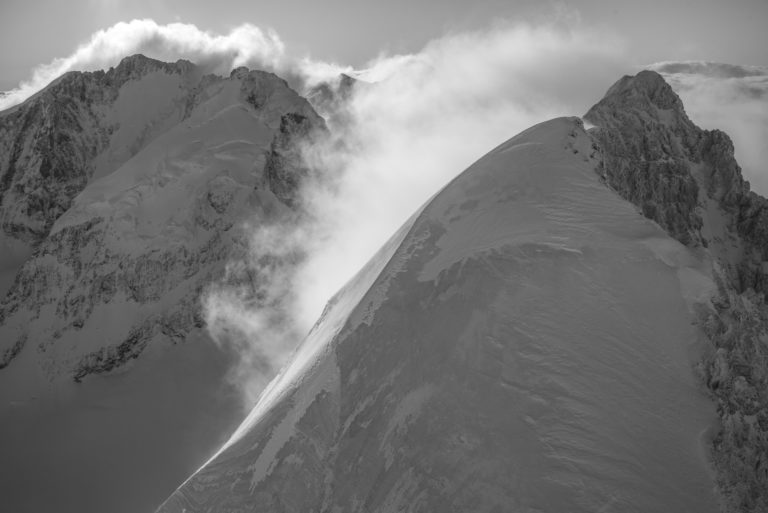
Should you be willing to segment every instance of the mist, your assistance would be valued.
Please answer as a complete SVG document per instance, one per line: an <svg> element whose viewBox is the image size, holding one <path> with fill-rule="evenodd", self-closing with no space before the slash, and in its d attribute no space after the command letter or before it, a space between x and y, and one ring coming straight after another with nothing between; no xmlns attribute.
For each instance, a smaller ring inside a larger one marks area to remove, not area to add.
<svg viewBox="0 0 768 513"><path fill-rule="evenodd" d="M293 323L296 293L300 289L295 282L297 265L306 257L306 223L300 222L295 216L285 215L279 218L262 220L244 227L244 232L248 234L247 250L243 256L227 263L224 277L219 281L211 284L201 298L208 332L217 345L236 357L228 372L227 379L242 393L243 405L246 409L255 403L259 394L269 380L284 363L291 348L295 346L304 334L301 327Z"/></svg>

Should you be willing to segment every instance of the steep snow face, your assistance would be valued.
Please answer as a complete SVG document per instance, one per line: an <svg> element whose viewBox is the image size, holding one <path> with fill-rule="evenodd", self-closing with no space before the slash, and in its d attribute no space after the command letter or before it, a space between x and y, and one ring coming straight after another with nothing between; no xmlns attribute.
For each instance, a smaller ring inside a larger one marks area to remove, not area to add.
<svg viewBox="0 0 768 513"><path fill-rule="evenodd" d="M82 175L83 188L61 204L65 210L44 222L33 254L11 232L0 243L13 250L0 256L0 279L16 274L0 304L0 448L6 464L0 474L5 506L15 511L130 511L151 509L221 443L220 436L239 412L239 403L223 385L229 357L208 338L201 309L201 292L224 276L227 263L247 255L250 239L242 223L271 223L287 213L303 173L294 144L325 125L309 104L274 74L240 68L227 77L198 77L187 87L196 70L188 62L137 69L146 60L133 58L112 71L98 75L100 81L121 84L108 106L93 103L101 121L114 128L96 157L86 152L75 153L90 171ZM40 108L62 109L55 83L42 97ZM13 179L39 175L31 160L15 160L18 170ZM244 272L227 278L258 291L257 277ZM121 465L120 477L106 478L114 465ZM30 447L47 447L29 461ZM52 137L63 137L59 125L52 125ZM93 86L93 95L111 91ZM39 491L30 490L33 475ZM81 102L77 95L62 101ZM50 150L60 158L59 145ZM49 469L37 477L37 468Z"/></svg>
<svg viewBox="0 0 768 513"><path fill-rule="evenodd" d="M575 512L718 511L708 460L708 433L715 409L699 389L692 368L704 334L694 325L696 307L713 293L710 263L703 253L687 249L603 184L596 171L600 164L593 142L577 118L561 118L537 125L493 150L452 182L333 301L283 374L271 384L253 413L217 455L189 479L160 507L160 512L307 511L498 511Z"/></svg>

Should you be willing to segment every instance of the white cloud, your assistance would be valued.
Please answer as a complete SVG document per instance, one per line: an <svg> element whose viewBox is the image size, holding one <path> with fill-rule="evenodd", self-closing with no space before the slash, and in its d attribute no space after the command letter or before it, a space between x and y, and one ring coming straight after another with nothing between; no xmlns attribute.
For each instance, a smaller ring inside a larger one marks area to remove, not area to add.
<svg viewBox="0 0 768 513"><path fill-rule="evenodd" d="M194 25L181 23L161 25L151 19L121 22L93 34L88 42L81 45L70 55L37 67L33 70L31 78L23 82L0 99L0 110L19 103L44 87L56 78L68 71L92 71L117 65L123 57L139 53L164 61L189 60L203 67L207 73L227 74L234 68L240 66L269 70L284 75L300 70L301 66L286 55L284 44L274 31L261 29L251 24L243 24L222 35L201 30ZM323 69L327 75L334 66L329 64L312 63L315 69Z"/></svg>
<svg viewBox="0 0 768 513"><path fill-rule="evenodd" d="M307 194L319 221L314 231L325 234L324 243L312 249L301 274L298 319L303 326L311 326L328 298L350 278L400 225L435 192L482 155L528 126L557 116L582 114L614 80L627 70L622 63L622 46L617 38L576 26L565 29L551 25L503 24L488 31L454 34L432 41L419 53L376 58L357 77L378 82L356 88L340 126L332 127L332 138L307 150L319 173L333 168L338 180L331 189L309 186Z"/></svg>
<svg viewBox="0 0 768 513"><path fill-rule="evenodd" d="M306 225L286 217L267 224L259 223L244 229L251 234L247 254L242 258L228 262L224 278L220 282L211 284L202 299L208 331L217 344L237 357L229 372L229 379L242 393L246 409L253 405L270 377L283 365L292 347L300 340L304 333L303 327L294 322L294 309L296 294L300 289L296 283L296 267L305 256L307 234L303 231Z"/></svg>
<svg viewBox="0 0 768 513"><path fill-rule="evenodd" d="M689 117L699 126L709 129L717 128L727 133L734 141L736 159L742 167L745 178L749 180L754 191L768 197L768 68L756 66L743 66L721 63L686 61L657 63L648 67L660 72L682 99Z"/></svg>

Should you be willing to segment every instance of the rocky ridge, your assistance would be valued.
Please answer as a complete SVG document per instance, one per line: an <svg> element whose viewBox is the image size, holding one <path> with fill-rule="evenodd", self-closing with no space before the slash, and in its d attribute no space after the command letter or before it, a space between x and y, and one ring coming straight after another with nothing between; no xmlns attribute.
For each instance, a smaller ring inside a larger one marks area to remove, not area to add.
<svg viewBox="0 0 768 513"><path fill-rule="evenodd" d="M721 429L713 441L713 457L727 512L755 512L768 510L768 329L768 251L768 200L751 191L734 157L734 148L729 136L718 130L701 130L688 118L679 98L658 73L644 70L634 77L625 76L609 89L604 98L585 115L584 119L597 126L589 131L599 145L602 158L601 172L605 181L623 197L638 206L643 215L655 221L682 244L703 249L713 260L713 277L720 287L709 308L699 311L700 323L710 340L710 350L701 366L702 377L718 406Z"/></svg>

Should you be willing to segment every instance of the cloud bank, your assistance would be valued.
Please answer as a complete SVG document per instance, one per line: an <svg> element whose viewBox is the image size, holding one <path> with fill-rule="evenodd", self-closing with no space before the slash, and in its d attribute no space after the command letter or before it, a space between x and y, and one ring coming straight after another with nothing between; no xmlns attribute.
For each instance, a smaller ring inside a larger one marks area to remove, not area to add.
<svg viewBox="0 0 768 513"><path fill-rule="evenodd" d="M750 181L753 191L768 197L768 68L757 66L744 66L720 63L693 61L678 62L660 62L648 67L660 73L680 96L691 119L701 127L709 129L720 129L729 134L734 142L736 159L742 167L745 178Z"/></svg>

